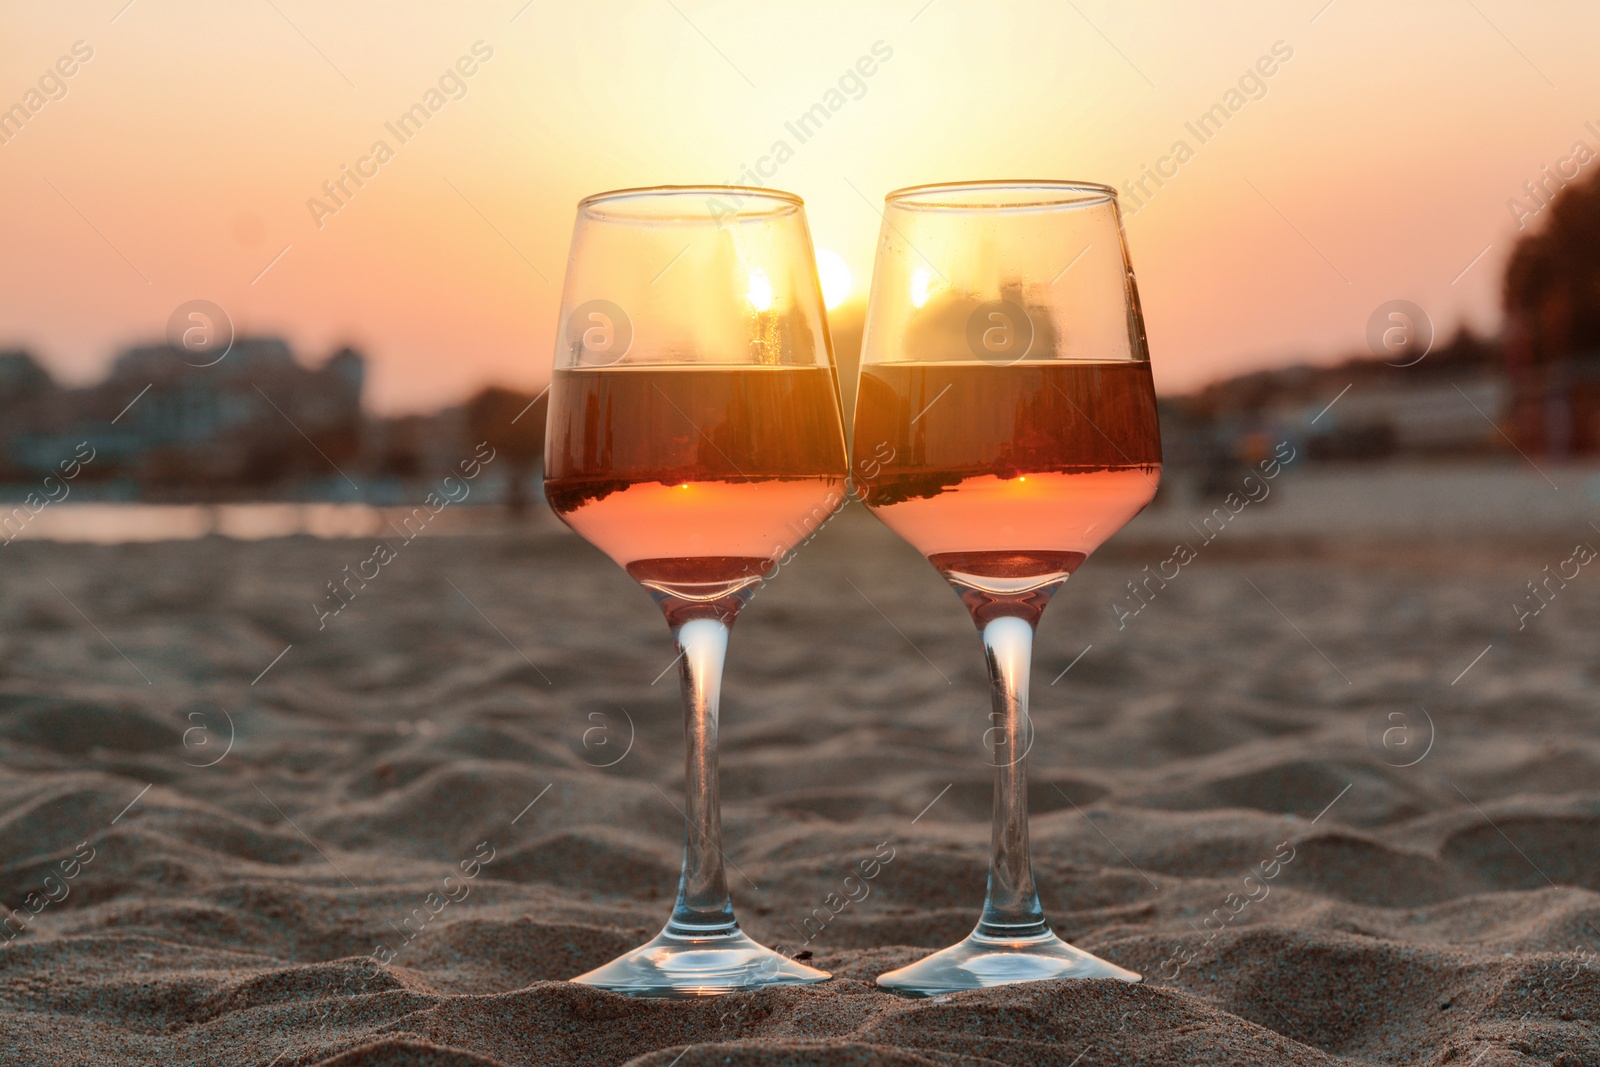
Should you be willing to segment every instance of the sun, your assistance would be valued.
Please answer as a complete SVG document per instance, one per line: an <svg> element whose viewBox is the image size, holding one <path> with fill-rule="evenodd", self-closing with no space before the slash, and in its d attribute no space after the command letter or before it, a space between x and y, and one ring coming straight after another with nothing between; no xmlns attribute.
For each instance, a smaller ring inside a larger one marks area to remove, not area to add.
<svg viewBox="0 0 1600 1067"><path fill-rule="evenodd" d="M820 248L816 249L816 263L826 308L831 310L839 306L849 297L853 282L852 273L842 257L829 249Z"/></svg>
<svg viewBox="0 0 1600 1067"><path fill-rule="evenodd" d="M747 302L758 312L765 312L770 310L774 301L774 294L772 285L765 272L757 270L750 273L748 291L746 297Z"/></svg>

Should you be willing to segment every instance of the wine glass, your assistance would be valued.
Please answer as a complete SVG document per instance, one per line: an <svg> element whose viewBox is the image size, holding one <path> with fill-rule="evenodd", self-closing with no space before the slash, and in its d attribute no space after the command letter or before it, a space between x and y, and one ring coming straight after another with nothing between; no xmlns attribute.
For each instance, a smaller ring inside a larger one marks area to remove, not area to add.
<svg viewBox="0 0 1600 1067"><path fill-rule="evenodd" d="M565 282L547 423L545 492L557 515L644 585L664 614L678 647L687 740L685 853L676 904L664 930L650 942L573 981L644 996L705 996L772 985L820 982L830 976L758 945L739 929L728 893L722 848L716 749L721 681L730 628L742 607L801 540L820 526L845 501L847 460L836 377L803 202L792 194L756 188L662 187L601 193L580 201Z"/></svg>
<svg viewBox="0 0 1600 1067"><path fill-rule="evenodd" d="M1029 855L1025 755L1033 734L1028 715L1029 672L1035 627L1048 601L1091 552L1141 511L1156 494L1161 461L1157 412L1138 296L1121 229L1115 190L1099 184L1061 181L997 181L913 187L888 195L870 293L854 430L859 492L872 513L922 553L958 592L981 634L992 685L992 744L996 773L990 873L981 919L965 941L878 978L878 985L909 995L928 995L1050 978L1107 977L1139 982L1139 975L1067 944L1053 933L1038 901Z"/></svg>

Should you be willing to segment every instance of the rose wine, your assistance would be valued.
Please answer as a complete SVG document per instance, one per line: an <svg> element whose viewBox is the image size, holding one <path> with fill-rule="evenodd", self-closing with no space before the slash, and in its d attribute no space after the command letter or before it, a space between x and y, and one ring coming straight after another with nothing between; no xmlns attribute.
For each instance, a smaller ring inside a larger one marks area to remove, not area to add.
<svg viewBox="0 0 1600 1067"><path fill-rule="evenodd" d="M1158 421L1149 363L1062 361L1021 362L1007 366L977 362L885 363L863 367L855 423L856 472L864 501L888 526L918 549L952 582L999 594L1021 592L1065 579L1096 548L1145 507L1156 494L1161 462Z"/></svg>
<svg viewBox="0 0 1600 1067"><path fill-rule="evenodd" d="M550 392L546 494L554 510L566 523L649 587L689 599L708 600L753 584L775 561L816 530L844 501L847 463L831 367L759 366L699 366L681 364L556 370Z"/></svg>

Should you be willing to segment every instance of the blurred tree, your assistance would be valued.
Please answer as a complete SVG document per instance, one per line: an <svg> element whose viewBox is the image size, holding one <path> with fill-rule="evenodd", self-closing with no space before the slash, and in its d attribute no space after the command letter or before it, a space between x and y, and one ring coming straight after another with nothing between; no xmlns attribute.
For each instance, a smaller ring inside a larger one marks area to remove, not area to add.
<svg viewBox="0 0 1600 1067"><path fill-rule="evenodd" d="M1506 269L1503 286L1505 311L1529 330L1535 361L1547 361L1570 353L1600 350L1600 173L1583 182L1567 186L1550 205L1545 228L1519 238Z"/></svg>
<svg viewBox="0 0 1600 1067"><path fill-rule="evenodd" d="M1600 451L1600 174L1565 187L1544 210L1544 227L1517 240L1503 280L1503 301L1506 314L1506 359L1513 386L1507 421L1520 447L1558 456Z"/></svg>

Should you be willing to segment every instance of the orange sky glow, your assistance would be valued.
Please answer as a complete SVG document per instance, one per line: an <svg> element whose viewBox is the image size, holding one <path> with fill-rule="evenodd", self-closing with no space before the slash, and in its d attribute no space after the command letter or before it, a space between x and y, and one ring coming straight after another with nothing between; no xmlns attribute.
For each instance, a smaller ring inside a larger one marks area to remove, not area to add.
<svg viewBox="0 0 1600 1067"><path fill-rule="evenodd" d="M1422 305L1444 335L1461 323L1498 328L1500 271L1521 226L1541 222L1525 184L1600 168L1599 4L1571 2L1306 0L1228 4L825 2L781 6L688 1L316 4L306 0L99 0L45 5L0 2L0 130L0 347L29 347L63 381L94 381L123 344L160 338L175 307L202 298L226 308L240 332L280 332L311 360L350 342L370 356L369 402L381 413L433 409L490 380L537 390L548 380L560 288L576 200L596 190L666 183L757 182L803 195L817 246L841 257L863 298L886 191L923 182L1009 177L1087 178L1121 187L1158 387L1173 393L1252 367L1331 359L1360 349L1372 310L1401 297Z"/></svg>

